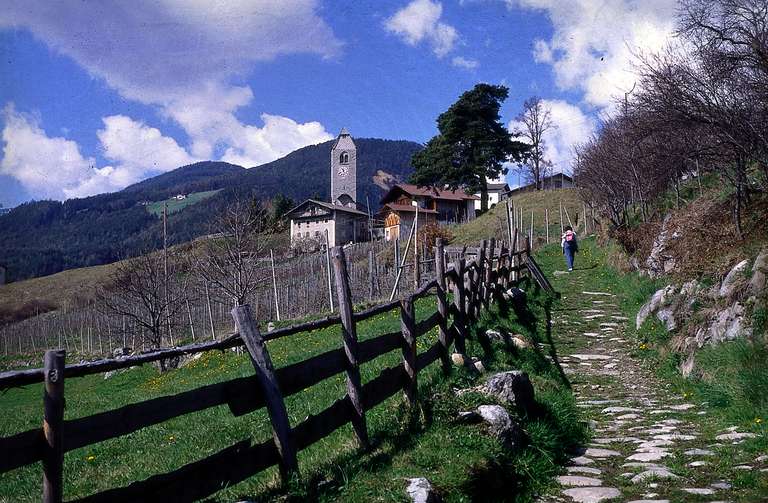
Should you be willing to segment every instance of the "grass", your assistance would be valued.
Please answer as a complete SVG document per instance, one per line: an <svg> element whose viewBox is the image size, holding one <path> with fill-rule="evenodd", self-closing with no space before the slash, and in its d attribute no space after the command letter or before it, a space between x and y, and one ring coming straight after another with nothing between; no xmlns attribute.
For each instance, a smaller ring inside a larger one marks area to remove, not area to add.
<svg viewBox="0 0 768 503"><path fill-rule="evenodd" d="M403 477L428 476L449 501L469 501L478 491L491 499L491 490L500 490L504 500L528 501L548 487L569 446L581 441L585 434L577 419L575 404L559 373L541 354L531 349L511 353L498 346L489 348L470 341L469 352L482 357L489 370L519 368L531 372L542 413L532 418L519 418L532 439L529 447L514 455L503 450L481 427L455 424L456 413L490 401L477 393L455 394L453 388L473 386L479 379L457 368L446 379L437 363L419 373L419 409L410 411L399 393L368 413L368 425L374 448L365 454L357 451L349 424L299 454L301 475L286 486L280 484L275 467L216 494L214 500L227 501L242 497L264 502L273 499L335 501L405 500ZM257 443L270 437L269 421L264 409L235 419L226 407L216 407L65 454L65 498L72 499L172 470L213 453L246 437ZM100 374L66 381L67 407L65 417L70 419L236 377L252 375L253 369L247 356L230 353L208 353L180 369L159 375L151 365L122 372L105 381ZM0 435L4 436L39 426L42 414L39 385L9 390L0 395ZM338 326L270 342L267 347L277 368L340 346ZM346 393L343 373L285 400L292 425L324 409ZM483 316L475 330L495 327L537 338L542 324L540 299L532 298L530 311L520 318L497 306ZM40 465L36 464L0 476L0 501L33 501L40 498ZM361 340L399 328L398 313L388 313L357 325ZM363 383L375 377L382 368L398 364L402 356L395 350L361 367ZM424 319L435 309L434 299L421 299L416 306L418 319ZM423 351L437 339L436 329L418 339L419 351Z"/></svg>
<svg viewBox="0 0 768 503"><path fill-rule="evenodd" d="M532 209L534 214L534 234L541 242L545 242L546 231L545 218L545 210L548 210L550 242L559 242L560 230L560 223L559 210L561 200L575 228L582 223L583 205L577 189L556 189L544 191L524 193L514 197L512 201L517 212L523 208L523 228L527 231L530 227ZM450 244L460 244L477 245L480 240L488 238L490 233L498 239L508 240L508 234L506 220L506 205L502 202L478 218L468 223L452 227L451 231L455 237ZM564 213L563 219L566 226L569 222Z"/></svg>
<svg viewBox="0 0 768 503"><path fill-rule="evenodd" d="M167 203L168 207L168 214L176 213L187 207L197 203L203 200L212 197L222 189L198 192L188 194L185 199L179 200L172 198L162 201L153 202L145 206L146 210L150 213L158 217L162 217L164 205Z"/></svg>

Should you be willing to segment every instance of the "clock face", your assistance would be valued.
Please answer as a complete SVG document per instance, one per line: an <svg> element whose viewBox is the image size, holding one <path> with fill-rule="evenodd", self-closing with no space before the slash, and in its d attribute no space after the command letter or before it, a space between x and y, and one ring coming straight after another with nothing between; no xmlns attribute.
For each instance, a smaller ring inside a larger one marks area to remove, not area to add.
<svg viewBox="0 0 768 503"><path fill-rule="evenodd" d="M338 170L337 172L340 177L346 177L348 173L348 167L346 166L339 166Z"/></svg>

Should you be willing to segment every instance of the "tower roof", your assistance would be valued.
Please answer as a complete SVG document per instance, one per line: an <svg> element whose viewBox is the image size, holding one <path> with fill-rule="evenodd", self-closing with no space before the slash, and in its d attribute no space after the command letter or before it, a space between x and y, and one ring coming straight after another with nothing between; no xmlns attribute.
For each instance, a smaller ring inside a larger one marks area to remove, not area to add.
<svg viewBox="0 0 768 503"><path fill-rule="evenodd" d="M349 136L350 134L346 127L342 127L341 132L340 130L339 136L343 136L345 135Z"/></svg>

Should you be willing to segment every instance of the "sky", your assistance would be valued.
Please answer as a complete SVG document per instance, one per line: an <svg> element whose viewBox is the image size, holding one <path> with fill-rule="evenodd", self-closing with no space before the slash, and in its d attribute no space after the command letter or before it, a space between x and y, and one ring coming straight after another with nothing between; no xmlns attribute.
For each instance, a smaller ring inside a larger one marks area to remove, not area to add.
<svg viewBox="0 0 768 503"><path fill-rule="evenodd" d="M345 126L354 136L412 140L423 143L437 133L435 118L478 82L506 85L510 90L501 112L503 123L514 131L525 98L542 97L556 126L546 137L547 153L557 171L569 172L575 145L588 139L600 120L634 84L633 57L661 49L673 34L675 0L132 0L4 0L0 9L0 203L8 207L33 199L61 200L119 190L133 183L199 160L222 160L250 168L277 159L300 147L331 139ZM518 176L510 174L507 181L515 185Z"/></svg>

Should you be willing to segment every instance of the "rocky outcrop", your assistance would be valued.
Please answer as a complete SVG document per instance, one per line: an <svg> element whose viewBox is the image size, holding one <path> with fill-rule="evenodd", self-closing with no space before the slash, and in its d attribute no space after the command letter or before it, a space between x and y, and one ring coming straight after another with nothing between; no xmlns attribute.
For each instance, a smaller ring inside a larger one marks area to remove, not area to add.
<svg viewBox="0 0 768 503"><path fill-rule="evenodd" d="M752 336L752 332L749 306L758 302L765 297L767 291L766 278L768 274L768 250L763 250L753 263L749 260L742 260L731 269L720 284L710 288L705 288L696 281L690 281L679 287L670 285L657 291L639 311L636 318L636 326L638 330L649 317L654 316L662 322L668 331L675 332L687 325L686 331L678 347L687 353L680 369L684 376L688 376L693 372L695 364L695 351L704 346ZM698 305L702 308L697 317L701 319L694 325L688 323Z"/></svg>
<svg viewBox="0 0 768 503"><path fill-rule="evenodd" d="M664 219L660 233L655 239L650 253L641 272L648 274L651 278L656 278L673 270L676 263L674 255L669 250L670 243L679 238L681 234L676 230L671 230L671 214L668 214Z"/></svg>
<svg viewBox="0 0 768 503"><path fill-rule="evenodd" d="M746 277L746 272L750 265L750 260L743 260L731 269L722 282L717 295L721 298L729 299L733 297L737 290L739 290L745 281Z"/></svg>
<svg viewBox="0 0 768 503"><path fill-rule="evenodd" d="M749 283L748 289L750 294L755 296L765 292L768 285L768 249L764 249L757 257L752 268L752 276Z"/></svg>

